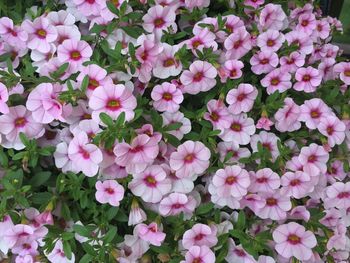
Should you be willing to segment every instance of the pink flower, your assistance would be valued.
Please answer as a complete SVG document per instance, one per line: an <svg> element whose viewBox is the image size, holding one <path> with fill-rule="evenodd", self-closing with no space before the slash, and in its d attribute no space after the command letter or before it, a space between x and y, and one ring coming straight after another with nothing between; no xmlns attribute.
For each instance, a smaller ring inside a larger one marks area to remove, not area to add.
<svg viewBox="0 0 350 263"><path fill-rule="evenodd" d="M185 214L192 214L196 206L196 202L194 198L181 193L171 193L170 195L166 197L160 202L159 209L159 213L163 216L174 216L179 214L182 212Z"/></svg>
<svg viewBox="0 0 350 263"><path fill-rule="evenodd" d="M303 147L301 150L298 158L300 162L303 166L303 170L311 176L316 176L320 173L326 173L327 169L327 162L329 158L329 154L325 151L323 147L318 145L314 143L313 143L308 146Z"/></svg>
<svg viewBox="0 0 350 263"><path fill-rule="evenodd" d="M261 5L264 4L265 0L244 0L244 5L250 6L256 8L257 8Z"/></svg>
<svg viewBox="0 0 350 263"><path fill-rule="evenodd" d="M7 104L7 103L9 96L8 91L6 87L3 83L0 82L0 112L3 114L7 114L9 112L9 108Z"/></svg>
<svg viewBox="0 0 350 263"><path fill-rule="evenodd" d="M158 44L155 40L155 36L153 34L146 37L140 36L137 41L137 44L141 46L137 48L136 53L135 55L137 59L141 64L142 65L148 67L146 68L152 67L155 65L159 55L160 55L164 48Z"/></svg>
<svg viewBox="0 0 350 263"><path fill-rule="evenodd" d="M302 198L306 196L311 192L312 192L314 188L314 184L311 180L311 177L306 173L299 171L295 172L288 172L284 174L281 178L281 186L282 184L281 193L282 195L291 196L298 199Z"/></svg>
<svg viewBox="0 0 350 263"><path fill-rule="evenodd" d="M147 32L151 33L155 31L162 33L163 30L167 31L170 26L175 33L177 30L177 26L175 22L176 16L176 15L173 8L168 7L164 7L161 5L155 5L148 9L146 14L143 17L143 27Z"/></svg>
<svg viewBox="0 0 350 263"><path fill-rule="evenodd" d="M139 173L133 174L133 180L129 183L129 187L133 194L142 198L146 202L156 203L160 202L164 195L170 192L172 186L170 180L166 178L166 174L162 167L158 165L149 165L143 172Z"/></svg>
<svg viewBox="0 0 350 263"><path fill-rule="evenodd" d="M229 142L233 141L237 143L237 144L244 145L249 143L250 141L250 136L254 134L256 129L254 124L254 120L250 118L249 119L245 113L242 113L238 115L232 115L230 128L226 129L225 129L223 134L222 134L218 136L224 140L224 141Z"/></svg>
<svg viewBox="0 0 350 263"><path fill-rule="evenodd" d="M317 128L320 132L322 134L328 137L328 144L333 148L336 144L339 145L344 141L345 137L345 133L346 127L344 123L336 117L334 116L329 116L321 118L320 122L317 127Z"/></svg>
<svg viewBox="0 0 350 263"><path fill-rule="evenodd" d="M81 73L78 75L77 80L81 84L85 76L88 76L89 80L89 81L87 89L87 95L90 97L93 91L100 86L109 85L113 84L113 83L112 79L108 76L107 75L107 71L99 66L95 64L91 64L81 69Z"/></svg>
<svg viewBox="0 0 350 263"><path fill-rule="evenodd" d="M316 28L316 19L314 14L312 13L307 13L300 15L298 19L298 23L295 30L300 31L308 35L312 34L313 32Z"/></svg>
<svg viewBox="0 0 350 263"><path fill-rule="evenodd" d="M108 180L101 182L102 181L97 181L95 186L97 191L96 190L95 196L97 201L103 204L108 203L113 206L119 206L119 202L123 199L124 195L124 189L117 181L113 180Z"/></svg>
<svg viewBox="0 0 350 263"><path fill-rule="evenodd" d="M158 227L157 223L153 222L152 223L148 225L144 224L140 224L135 227L134 232L135 233L143 240L155 246L161 246L161 245L164 240L166 236L166 234L162 232L158 229Z"/></svg>
<svg viewBox="0 0 350 263"><path fill-rule="evenodd" d="M258 152L258 143L260 142L262 146L270 152L272 156L272 159L275 160L279 156L279 152L277 144L277 142L281 139L274 134L274 133L263 131L262 131L258 134L254 134L251 139L250 144L253 150L253 152Z"/></svg>
<svg viewBox="0 0 350 263"><path fill-rule="evenodd" d="M207 28L202 28L195 36L188 40L184 42L188 48L192 49L193 51L198 50L202 51L204 47L205 48L212 48L214 51L217 50L218 45L215 41L216 37L214 33L213 33Z"/></svg>
<svg viewBox="0 0 350 263"><path fill-rule="evenodd" d="M332 114L331 110L330 109L322 100L317 98L315 98L308 100L304 101L304 104L300 106L301 114L299 118L299 121L303 121L309 129L316 129L320 122L322 117L326 117L327 115Z"/></svg>
<svg viewBox="0 0 350 263"><path fill-rule="evenodd" d="M335 207L339 209L348 209L350 206L350 182L345 183L341 182L336 182L329 186L327 187L326 192L327 197L325 201L325 204L329 205L329 207Z"/></svg>
<svg viewBox="0 0 350 263"><path fill-rule="evenodd" d="M28 34L21 27L15 26L14 25L12 19L11 19L7 17L3 17L1 18L0 19L0 30L1 38L7 43L12 46L20 48L25 48L27 39L28 39Z"/></svg>
<svg viewBox="0 0 350 263"><path fill-rule="evenodd" d="M62 119L63 107L58 100L58 95L62 88L61 86L57 84L54 86L50 83L41 83L33 90L29 94L26 106L28 110L32 111L33 116L34 120L40 123L46 124L51 122L56 119Z"/></svg>
<svg viewBox="0 0 350 263"><path fill-rule="evenodd" d="M226 78L235 79L239 79L242 75L243 74L241 69L244 67L244 63L238 60L226 60L222 68L223 72L223 74L220 74L221 80L223 82L227 81L226 80Z"/></svg>
<svg viewBox="0 0 350 263"><path fill-rule="evenodd" d="M191 246L188 251L187 251L185 256L185 260L184 260L179 263L192 263L196 262L207 263L215 263L215 254L206 246Z"/></svg>
<svg viewBox="0 0 350 263"><path fill-rule="evenodd" d="M51 47L50 44L54 42L57 38L57 31L55 27L50 24L50 20L44 17L39 17L32 21L26 20L22 23L22 27L28 34L28 38L27 47L33 50L37 50L40 52L45 53L49 52Z"/></svg>
<svg viewBox="0 0 350 263"><path fill-rule="evenodd" d="M347 174L344 170L343 163L342 161L336 160L330 164L327 170L326 176L329 183L334 183L336 180L343 181Z"/></svg>
<svg viewBox="0 0 350 263"><path fill-rule="evenodd" d="M200 92L204 92L209 90L213 88L216 84L216 80L217 72L215 68L209 63L205 61L195 61L190 65L189 70L185 70L180 77L180 81L184 86L184 92L194 95Z"/></svg>
<svg viewBox="0 0 350 263"><path fill-rule="evenodd" d="M200 8L198 9L203 9L204 7L208 7L210 3L210 0L184 0L186 8L191 9L189 10L193 10L196 7Z"/></svg>
<svg viewBox="0 0 350 263"><path fill-rule="evenodd" d="M47 14L47 17L50 21L52 25L57 26L73 26L75 22L75 17L70 13L65 10L61 10L57 12L55 12L51 11L51 12Z"/></svg>
<svg viewBox="0 0 350 263"><path fill-rule="evenodd" d="M322 80L322 76L320 74L318 70L310 66L306 68L299 68L296 72L295 77L297 81L294 85L293 88L298 91L303 91L307 93L310 93L316 91L316 89L320 84Z"/></svg>
<svg viewBox="0 0 350 263"><path fill-rule="evenodd" d="M293 44L298 46L298 52L305 55L311 54L314 50L313 42L312 40L309 36L304 33L300 31L292 31L285 34L285 37L289 45L293 45Z"/></svg>
<svg viewBox="0 0 350 263"><path fill-rule="evenodd" d="M151 96L154 101L153 104L154 108L159 111L165 111L171 113L173 113L179 110L181 102L183 101L183 95L182 93L175 85L168 82L165 82L160 85L156 85L153 89L151 93Z"/></svg>
<svg viewBox="0 0 350 263"><path fill-rule="evenodd" d="M305 55L300 53L296 51L294 51L288 56L284 56L280 58L281 69L285 70L287 72L293 73L297 71L298 68L302 67L305 63Z"/></svg>
<svg viewBox="0 0 350 263"><path fill-rule="evenodd" d="M159 54L155 65L153 68L153 75L158 78L163 79L165 79L171 76L177 76L181 73L182 69L182 65L180 61L175 57L175 55L179 48L179 46L170 46L170 45L166 43L162 43L163 49L162 53Z"/></svg>
<svg viewBox="0 0 350 263"><path fill-rule="evenodd" d="M347 85L350 85L350 62L340 62L334 66L334 72L338 73L340 75L340 79Z"/></svg>
<svg viewBox="0 0 350 263"><path fill-rule="evenodd" d="M3 234L10 229L11 229L15 226L14 225L10 216L6 215L4 217L0 223L0 230ZM13 242L8 242L4 236L6 235L3 235L1 239L0 237L0 251L5 254L7 254L9 249L10 249L14 246Z"/></svg>
<svg viewBox="0 0 350 263"><path fill-rule="evenodd" d="M226 39L224 43L224 47L227 49L226 57L230 59L239 59L249 52L250 51L252 47L251 38L250 34L246 31L245 27L239 27L235 32L229 35Z"/></svg>
<svg viewBox="0 0 350 263"><path fill-rule="evenodd" d="M92 118L98 123L100 123L99 115L103 112L108 114L112 119L117 119L121 112L125 112L125 120L128 121L132 120L134 117L134 110L136 107L137 102L131 91L122 84L113 85L115 84L106 84L95 89L92 94L89 101L89 107L93 110L92 114Z"/></svg>
<svg viewBox="0 0 350 263"><path fill-rule="evenodd" d="M240 245L236 245L232 238L229 238L228 243L229 241L229 247L227 255L224 259L228 262L252 263L256 263L256 261L253 256L252 256L246 252L243 248L241 244Z"/></svg>
<svg viewBox="0 0 350 263"><path fill-rule="evenodd" d="M258 94L258 90L253 86L249 84L246 84L242 83L238 85L237 89L232 89L227 93L226 100L229 105L230 105L228 108L231 114L238 114L242 112L249 112L252 108L254 104L254 102Z"/></svg>
<svg viewBox="0 0 350 263"><path fill-rule="evenodd" d="M256 126L257 129L263 129L269 131L271 126L274 124L268 117L264 117L264 116L260 118L257 123Z"/></svg>
<svg viewBox="0 0 350 263"><path fill-rule="evenodd" d="M166 132L174 136L180 140L183 138L184 134L188 134L191 130L191 123L189 119L185 117L184 118L184 114L178 111L179 112L172 113L164 112L162 115L163 122L163 126L165 126L173 123L178 122L182 123L182 126L179 128L175 130L170 131Z"/></svg>
<svg viewBox="0 0 350 263"><path fill-rule="evenodd" d="M326 19L322 19L320 20L316 20L316 30L314 30L313 35L321 39L327 39L329 37L331 30L330 26Z"/></svg>
<svg viewBox="0 0 350 263"><path fill-rule="evenodd" d="M261 218L264 219L281 220L286 219L287 215L286 211L289 211L292 207L292 205L289 197L282 195L279 191L275 191L273 192L261 192L260 195L265 202L265 206L255 211L255 214Z"/></svg>
<svg viewBox="0 0 350 263"><path fill-rule="evenodd" d="M263 168L254 173L251 173L251 184L249 188L249 191L254 193L259 192L268 192L272 193L277 189L279 188L281 183L279 175L271 170L270 168Z"/></svg>
<svg viewBox="0 0 350 263"><path fill-rule="evenodd" d="M294 222L290 222L290 223L278 226L272 233L273 239L276 243L275 248L278 253L285 258L289 259L294 256L298 259L303 261L308 260L312 257L312 249L317 245L317 241L314 235L311 231L306 231L304 226L298 224Z"/></svg>
<svg viewBox="0 0 350 263"><path fill-rule="evenodd" d="M215 174L212 179L212 183L216 190L216 194L219 196L231 196L239 200L247 194L247 190L250 184L250 180L248 172L240 167L236 165L232 166L226 166L225 169L219 169Z"/></svg>
<svg viewBox="0 0 350 263"><path fill-rule="evenodd" d="M291 76L288 72L287 70L283 70L282 68L278 68L276 69L275 69L269 73L261 80L261 84L262 86L267 88L267 92L269 95L275 93L273 92L277 91L280 93L282 93L292 87Z"/></svg>
<svg viewBox="0 0 350 263"><path fill-rule="evenodd" d="M55 245L53 249L50 253L46 255L49 261L52 262L57 262L74 263L75 261L75 255L72 253L71 259L68 259L64 252L63 247L62 241L60 240L56 240Z"/></svg>
<svg viewBox="0 0 350 263"><path fill-rule="evenodd" d="M0 116L0 133L4 135L6 140L3 140L2 145L6 148L13 148L19 150L25 148L24 144L20 141L19 135L22 131L29 139L40 138L44 133L44 129L42 124L38 123L34 120L30 111L27 111L25 107L21 105L18 106L10 107L8 113Z"/></svg>
<svg viewBox="0 0 350 263"><path fill-rule="evenodd" d="M202 142L186 141L178 147L176 152L173 152L170 156L170 168L176 172L176 176L180 178L189 177L195 175L200 175L205 172L209 165L209 160L211 155L210 151Z"/></svg>
<svg viewBox="0 0 350 263"><path fill-rule="evenodd" d="M128 173L139 173L145 170L148 165L152 163L157 156L159 152L158 140L156 138L152 138L145 134L141 134L133 139L130 145L124 142L122 143L117 143L114 149L114 153L116 156L116 163L121 166L125 167Z"/></svg>
<svg viewBox="0 0 350 263"><path fill-rule="evenodd" d="M101 163L103 159L102 153L100 149L95 145L89 143L89 139L86 133L82 131L73 138L69 144L68 149L68 157L72 160L73 164L78 170L83 172L86 176L91 177L97 174L99 167L99 163Z"/></svg>
<svg viewBox="0 0 350 263"><path fill-rule="evenodd" d="M264 73L268 73L270 72L278 66L279 60L277 54L271 51L261 51L255 54L254 54L250 60L250 64L252 65L251 69L255 74L260 75Z"/></svg>
<svg viewBox="0 0 350 263"><path fill-rule="evenodd" d="M268 29L281 30L285 29L287 27L288 21L287 17L282 8L281 5L276 5L271 3L266 5L265 5L263 9L261 11L259 21L260 26L264 29Z"/></svg>
<svg viewBox="0 0 350 263"><path fill-rule="evenodd" d="M83 62L88 61L92 55L92 49L89 44L85 41L81 40L80 41L72 39L68 39L62 42L62 44L58 46L57 51L57 56L59 60L63 63L69 62L71 72L77 72L82 66Z"/></svg>
<svg viewBox="0 0 350 263"><path fill-rule="evenodd" d="M106 6L106 2L103 0L72 0L78 10L85 16L90 16L94 15L95 16L99 16L102 9Z"/></svg>
<svg viewBox="0 0 350 263"><path fill-rule="evenodd" d="M147 219L147 216L145 212L140 208L138 203L136 199L133 199L131 206L130 212L129 213L128 226L135 225L141 223Z"/></svg>
<svg viewBox="0 0 350 263"><path fill-rule="evenodd" d="M197 223L190 229L185 232L183 236L182 244L185 249L189 249L193 246L202 246L213 247L218 241L218 240L216 236L216 228L215 226L209 227L208 225Z"/></svg>
<svg viewBox="0 0 350 263"><path fill-rule="evenodd" d="M284 35L278 31L269 29L265 32L259 35L257 39L257 46L263 51L270 51L275 52L279 50L282 46L285 40Z"/></svg>
<svg viewBox="0 0 350 263"><path fill-rule="evenodd" d="M207 104L208 111L210 111L204 114L204 118L212 123L214 130L219 129L217 130L222 130L229 127L230 125L230 114L227 109L225 105L222 101L218 100L210 100Z"/></svg>
<svg viewBox="0 0 350 263"><path fill-rule="evenodd" d="M275 126L278 131L283 132L287 132L285 131L291 132L296 130L300 130L301 124L299 120L300 114L300 107L294 102L292 98L286 98L284 101L284 107L279 109L275 114L274 117L276 119Z"/></svg>
<svg viewBox="0 0 350 263"><path fill-rule="evenodd" d="M250 151L246 148L238 147L240 146L236 143L232 141L233 142L219 142L217 147L218 147L219 152L220 156L220 161L223 162L224 162L225 158L226 157L228 153L232 153L232 157L226 161L230 163L234 162L238 162L240 158L245 158L250 156Z"/></svg>

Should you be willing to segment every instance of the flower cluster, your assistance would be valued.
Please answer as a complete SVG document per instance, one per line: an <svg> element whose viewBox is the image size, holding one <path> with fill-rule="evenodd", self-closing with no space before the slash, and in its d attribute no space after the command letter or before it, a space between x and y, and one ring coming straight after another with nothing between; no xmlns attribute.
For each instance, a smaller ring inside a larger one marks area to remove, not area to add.
<svg viewBox="0 0 350 263"><path fill-rule="evenodd" d="M164 262L199 263L348 262L350 255L350 242L348 228L350 224L350 63L342 57L339 47L331 43L332 35L343 31L338 19L323 16L317 4L310 1L231 0L227 1L191 0L45 0L43 5L28 8L25 14L0 18L0 201L0 259L7 258L17 263L46 262Z"/></svg>

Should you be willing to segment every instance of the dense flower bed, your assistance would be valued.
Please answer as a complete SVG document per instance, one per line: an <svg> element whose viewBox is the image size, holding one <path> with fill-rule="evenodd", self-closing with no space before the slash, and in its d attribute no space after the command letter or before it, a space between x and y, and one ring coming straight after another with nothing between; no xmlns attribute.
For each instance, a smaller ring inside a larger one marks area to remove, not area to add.
<svg viewBox="0 0 350 263"><path fill-rule="evenodd" d="M341 50L331 43L332 35L342 31L342 25L337 19L322 16L317 4L310 1L210 0L48 0L28 9L24 17L15 10L0 19L0 234L0 258L8 262L143 262L196 263L349 262L350 242L347 229L350 224L349 150L350 146L350 64L341 56Z"/></svg>

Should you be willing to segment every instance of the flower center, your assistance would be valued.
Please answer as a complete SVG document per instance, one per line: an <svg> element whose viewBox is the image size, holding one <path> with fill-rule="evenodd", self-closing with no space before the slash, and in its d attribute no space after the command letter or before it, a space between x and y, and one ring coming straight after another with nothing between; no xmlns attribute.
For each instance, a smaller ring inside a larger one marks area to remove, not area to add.
<svg viewBox="0 0 350 263"><path fill-rule="evenodd" d="M333 126L328 126L327 129L327 133L330 135L332 135L334 132Z"/></svg>
<svg viewBox="0 0 350 263"><path fill-rule="evenodd" d="M83 120L90 119L91 119L91 114L85 113L82 117Z"/></svg>
<svg viewBox="0 0 350 263"><path fill-rule="evenodd" d="M198 82L202 80L203 76L203 72L197 72L193 77L193 81L196 82Z"/></svg>
<svg viewBox="0 0 350 263"><path fill-rule="evenodd" d="M75 50L70 53L71 59L76 61L81 59L82 57L79 51Z"/></svg>
<svg viewBox="0 0 350 263"><path fill-rule="evenodd" d="M275 41L271 39L269 39L266 44L267 44L268 47L273 47L275 45Z"/></svg>
<svg viewBox="0 0 350 263"><path fill-rule="evenodd" d="M199 234L195 236L195 240L198 241L202 240L204 236L202 233L199 233Z"/></svg>
<svg viewBox="0 0 350 263"><path fill-rule="evenodd" d="M195 48L199 48L197 47L203 44L203 42L199 39L197 39L192 42L192 46Z"/></svg>
<svg viewBox="0 0 350 263"><path fill-rule="evenodd" d="M109 100L106 106L106 108L110 110L115 111L119 109L120 109L121 105L119 100L117 99L111 99L113 100Z"/></svg>
<svg viewBox="0 0 350 263"><path fill-rule="evenodd" d="M263 59L259 62L263 65L265 65L269 63L269 59L265 58Z"/></svg>
<svg viewBox="0 0 350 263"><path fill-rule="evenodd" d="M318 158L314 155L310 155L308 158L308 162L311 163L315 162L317 159Z"/></svg>
<svg viewBox="0 0 350 263"><path fill-rule="evenodd" d="M155 176L149 175L147 176L146 176L144 180L147 186L152 187L156 187L157 183L156 179L153 177Z"/></svg>
<svg viewBox="0 0 350 263"><path fill-rule="evenodd" d="M311 76L309 75L304 75L302 79L304 82L307 82L311 80Z"/></svg>
<svg viewBox="0 0 350 263"><path fill-rule="evenodd" d="M237 247L234 251L235 254L240 257L245 257L246 255L246 253L241 249L237 249Z"/></svg>
<svg viewBox="0 0 350 263"><path fill-rule="evenodd" d="M202 263L203 262L201 258L199 257L195 258L194 258L192 262L193 263Z"/></svg>
<svg viewBox="0 0 350 263"><path fill-rule="evenodd" d="M344 73L344 74L346 77L350 77L350 68L349 70L345 70Z"/></svg>
<svg viewBox="0 0 350 263"><path fill-rule="evenodd" d="M184 159L185 163L189 163L193 162L194 158L195 158L194 154L189 154L187 155L186 155Z"/></svg>
<svg viewBox="0 0 350 263"><path fill-rule="evenodd" d="M258 183L264 183L268 182L268 178L264 177L261 177L256 180Z"/></svg>
<svg viewBox="0 0 350 263"><path fill-rule="evenodd" d="M231 128L231 130L238 132L242 130L242 127L240 123L233 123L230 128Z"/></svg>
<svg viewBox="0 0 350 263"><path fill-rule="evenodd" d="M215 121L214 122L218 121L220 117L217 113L218 112L213 111L210 116L211 120Z"/></svg>
<svg viewBox="0 0 350 263"><path fill-rule="evenodd" d="M237 178L234 176L228 176L225 181L226 184L231 185L232 185L237 182Z"/></svg>
<svg viewBox="0 0 350 263"><path fill-rule="evenodd" d="M337 198L341 199L345 199L350 198L350 192L340 192L337 196Z"/></svg>
<svg viewBox="0 0 350 263"><path fill-rule="evenodd" d="M246 98L246 94L244 93L240 93L237 97L237 101L241 101L240 102L244 100Z"/></svg>
<svg viewBox="0 0 350 263"><path fill-rule="evenodd" d="M175 64L175 60L172 58L168 58L164 61L163 66L165 67L169 67L174 65Z"/></svg>
<svg viewBox="0 0 350 263"><path fill-rule="evenodd" d="M173 204L172 207L174 209L179 209L183 207L183 204L177 203L175 204Z"/></svg>
<svg viewBox="0 0 350 263"><path fill-rule="evenodd" d="M233 48L236 49L238 49L240 46L241 48L241 46L243 42L242 40L236 40L238 41L234 42Z"/></svg>
<svg viewBox="0 0 350 263"><path fill-rule="evenodd" d="M94 90L99 86L99 82L97 80L93 79L89 79L89 82L88 89L93 90Z"/></svg>
<svg viewBox="0 0 350 263"><path fill-rule="evenodd" d="M85 1L89 4L94 4L95 2L95 0L87 0Z"/></svg>
<svg viewBox="0 0 350 263"><path fill-rule="evenodd" d="M279 78L274 78L272 79L271 80L271 84L274 86L278 85L280 82Z"/></svg>
<svg viewBox="0 0 350 263"><path fill-rule="evenodd" d="M294 245L299 244L301 241L300 237L298 237L298 236L294 234L290 234L287 239L289 243L293 244Z"/></svg>
<svg viewBox="0 0 350 263"><path fill-rule="evenodd" d="M40 29L36 31L37 36L42 39L44 39L46 37L47 33L44 29Z"/></svg>
<svg viewBox="0 0 350 263"><path fill-rule="evenodd" d="M308 26L309 22L308 20L303 20L301 23L302 26L304 27Z"/></svg>
<svg viewBox="0 0 350 263"><path fill-rule="evenodd" d="M315 119L315 118L319 118L320 116L320 114L318 110L316 108L314 111L313 109L310 113L311 117Z"/></svg>
<svg viewBox="0 0 350 263"><path fill-rule="evenodd" d="M300 185L300 180L298 179L295 179L291 180L290 184L291 186L295 186Z"/></svg>
<svg viewBox="0 0 350 263"><path fill-rule="evenodd" d="M164 18L158 18L154 20L154 24L156 28L158 28L162 27L165 23L166 22L162 19Z"/></svg>
<svg viewBox="0 0 350 263"><path fill-rule="evenodd" d="M89 159L90 157L90 153L87 151L82 147L81 146L79 152L83 157L85 159Z"/></svg>
<svg viewBox="0 0 350 263"><path fill-rule="evenodd" d="M232 69L230 72L230 77L236 77L237 75L237 70L236 69Z"/></svg>
<svg viewBox="0 0 350 263"><path fill-rule="evenodd" d="M8 29L8 31L12 36L17 37L18 33L17 35L17 32L11 29Z"/></svg>
<svg viewBox="0 0 350 263"><path fill-rule="evenodd" d="M269 206L273 206L277 205L277 200L275 198L271 197L266 199L266 204Z"/></svg>
<svg viewBox="0 0 350 263"><path fill-rule="evenodd" d="M106 188L105 191L106 193L110 194L114 194L114 189L109 187L110 188Z"/></svg>
<svg viewBox="0 0 350 263"><path fill-rule="evenodd" d="M167 101L171 101L173 97L171 93L167 92L165 92L162 97L163 99Z"/></svg>
<svg viewBox="0 0 350 263"><path fill-rule="evenodd" d="M130 150L131 153L135 153L139 152L143 150L143 146L137 146L131 149Z"/></svg>
<svg viewBox="0 0 350 263"><path fill-rule="evenodd" d="M23 117L19 117L21 118L17 118L15 121L15 127L19 128L20 127L24 127L27 122L27 120Z"/></svg>
<svg viewBox="0 0 350 263"><path fill-rule="evenodd" d="M141 57L142 60L146 61L148 57L148 53L146 50L142 52L140 57Z"/></svg>
<svg viewBox="0 0 350 263"><path fill-rule="evenodd" d="M271 144L267 142L263 143L262 142L262 146L270 151L272 150Z"/></svg>

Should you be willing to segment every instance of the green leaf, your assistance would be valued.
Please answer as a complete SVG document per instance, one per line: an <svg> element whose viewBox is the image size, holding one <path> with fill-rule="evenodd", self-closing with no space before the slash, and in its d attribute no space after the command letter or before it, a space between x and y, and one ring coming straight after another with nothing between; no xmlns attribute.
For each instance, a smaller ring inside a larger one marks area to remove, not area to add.
<svg viewBox="0 0 350 263"><path fill-rule="evenodd" d="M119 15L119 11L114 4L110 1L106 2L108 8L112 13L117 15L118 17Z"/></svg>
<svg viewBox="0 0 350 263"><path fill-rule="evenodd" d="M140 27L134 26L125 26L121 28L123 29L121 30L124 30L127 34L133 38L137 39L139 35L140 36L143 32L143 31Z"/></svg>
<svg viewBox="0 0 350 263"><path fill-rule="evenodd" d="M50 177L52 172L44 171L36 174L30 179L29 184L35 187L36 187L43 185Z"/></svg>
<svg viewBox="0 0 350 263"><path fill-rule="evenodd" d="M108 127L113 126L114 123L112 118L107 114L103 112L99 114L99 116L102 122L108 126Z"/></svg>
<svg viewBox="0 0 350 263"><path fill-rule="evenodd" d="M182 127L183 123L179 122L174 122L176 123L172 123L164 127L164 131L169 131L176 130Z"/></svg>
<svg viewBox="0 0 350 263"><path fill-rule="evenodd" d="M90 76L86 75L83 80L81 85L81 89L83 93L84 92L85 93L88 87L89 83L89 77Z"/></svg>
<svg viewBox="0 0 350 263"><path fill-rule="evenodd" d="M70 244L68 241L63 241L63 248L65 256L69 259L73 258L72 257L72 252Z"/></svg>
<svg viewBox="0 0 350 263"><path fill-rule="evenodd" d="M125 112L121 112L116 121L116 125L117 127L121 127L125 122Z"/></svg>
<svg viewBox="0 0 350 263"><path fill-rule="evenodd" d="M205 203L207 204L203 204L199 206L196 210L196 215L201 215L206 214L212 210L213 210L214 206L214 204L212 203Z"/></svg>
<svg viewBox="0 0 350 263"><path fill-rule="evenodd" d="M88 237L90 236L90 232L85 226L77 224L73 225L73 230L78 234L84 237Z"/></svg>
<svg viewBox="0 0 350 263"><path fill-rule="evenodd" d="M246 219L245 214L243 210L240 210L237 221L236 226L235 228L238 229L244 229L246 224Z"/></svg>
<svg viewBox="0 0 350 263"><path fill-rule="evenodd" d="M214 131L210 131L208 135L209 136L211 137L219 135L221 132L221 130L212 130Z"/></svg>
<svg viewBox="0 0 350 263"><path fill-rule="evenodd" d="M92 262L92 258L93 258L90 254L86 254L80 259L79 263L88 263Z"/></svg>
<svg viewBox="0 0 350 263"><path fill-rule="evenodd" d="M87 243L89 242L84 242L86 243L82 243L82 248L83 246L84 251L90 255L95 256L97 255L97 253L93 247L89 244Z"/></svg>
<svg viewBox="0 0 350 263"><path fill-rule="evenodd" d="M69 65L68 61L67 63L65 63L59 67L56 71L52 72L50 75L53 79L57 79L61 77L65 72L67 69Z"/></svg>
<svg viewBox="0 0 350 263"><path fill-rule="evenodd" d="M112 242L112 241L117 233L117 228L115 227L111 227L107 233L105 235L103 239L105 244L107 244L111 242Z"/></svg>
<svg viewBox="0 0 350 263"><path fill-rule="evenodd" d="M27 147L31 146L30 145L30 141L29 140L23 132L20 132L19 136L22 143Z"/></svg>

